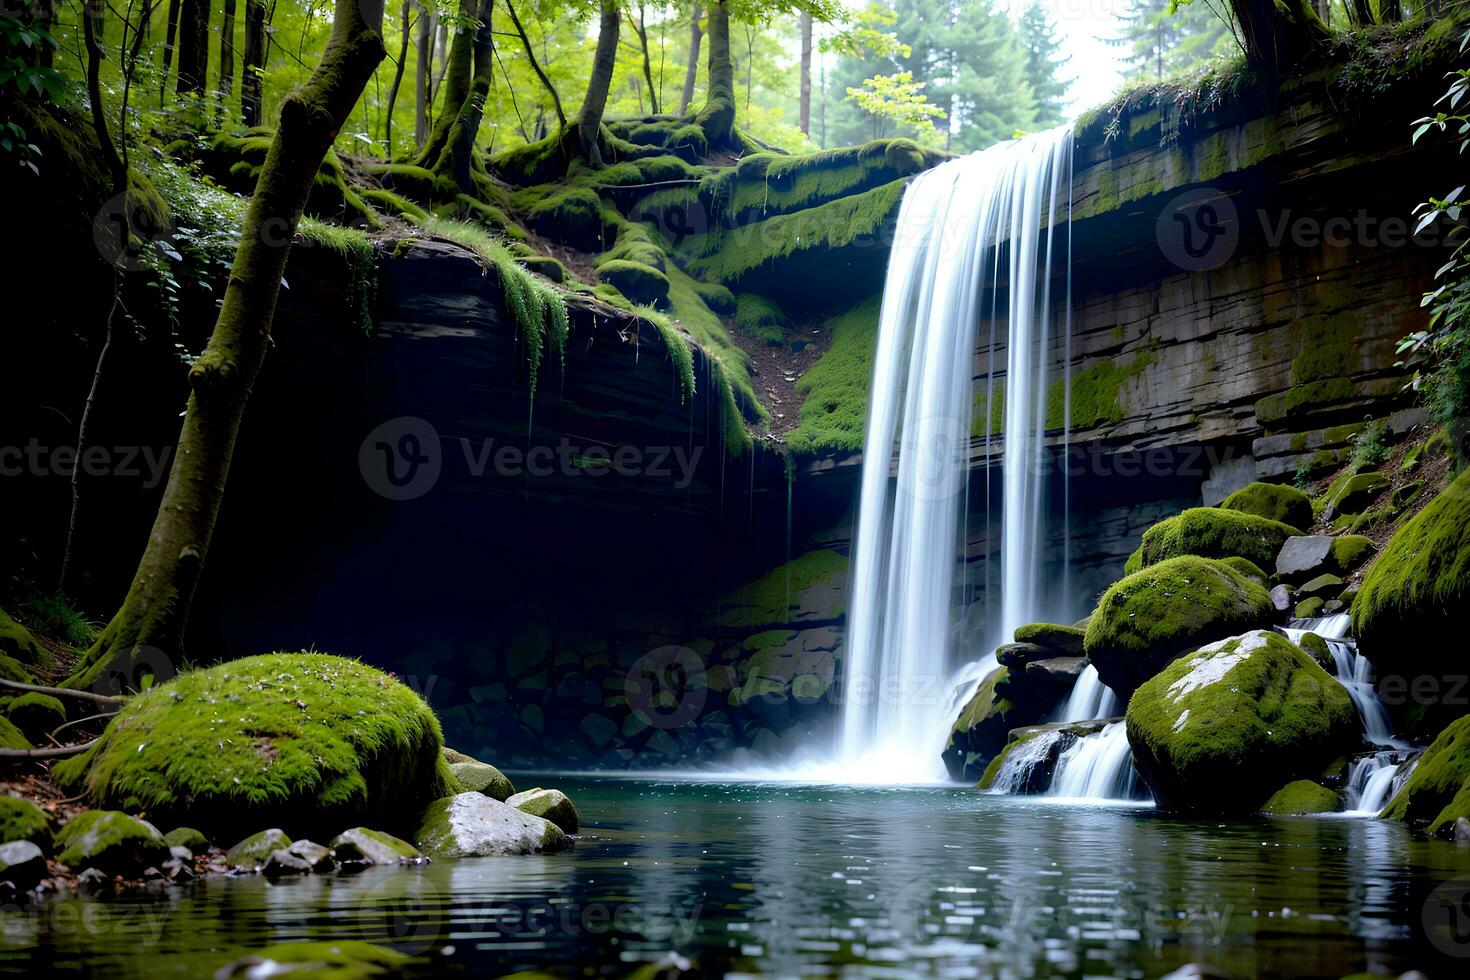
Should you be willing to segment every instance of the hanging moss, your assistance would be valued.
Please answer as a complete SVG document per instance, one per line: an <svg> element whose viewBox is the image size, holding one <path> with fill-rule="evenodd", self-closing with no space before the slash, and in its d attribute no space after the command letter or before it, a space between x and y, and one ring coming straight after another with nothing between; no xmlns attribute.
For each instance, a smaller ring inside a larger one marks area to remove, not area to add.
<svg viewBox="0 0 1470 980"><path fill-rule="evenodd" d="M831 337L828 349L796 383L796 390L804 399L797 415L798 425L787 436L787 444L794 452L811 454L859 451L863 446L882 294L874 294L826 323L825 328Z"/></svg>
<svg viewBox="0 0 1470 980"><path fill-rule="evenodd" d="M391 191L378 188L371 188L360 192L363 199L377 206L390 216L419 220L428 216L428 212L416 204Z"/></svg>
<svg viewBox="0 0 1470 980"><path fill-rule="evenodd" d="M377 249L367 234L356 229L336 227L304 216L298 228L298 234L311 244L329 249L342 257L347 269L346 295L356 321L365 334L370 335L374 329L374 313L378 283Z"/></svg>
<svg viewBox="0 0 1470 980"><path fill-rule="evenodd" d="M1067 378L1058 378L1048 388L1046 428L1060 430L1070 407L1070 427L1073 431L1084 430L1103 424L1120 422L1126 416L1120 395L1124 383L1142 373L1156 358L1151 351L1137 353L1127 364L1119 364L1110 359L1100 361L1070 376L1070 406L1067 402Z"/></svg>
<svg viewBox="0 0 1470 980"><path fill-rule="evenodd" d="M452 201L435 208L434 213L440 217L446 217L478 223L488 230L514 240L523 240L528 237L524 229L514 221L501 209L464 194L459 194Z"/></svg>
<svg viewBox="0 0 1470 980"><path fill-rule="evenodd" d="M560 357L564 354L570 323L568 313L561 293L544 280L533 275L521 266L505 245L476 226L432 217L421 223L426 232L467 247L496 272L502 289L506 308L522 334L532 397L534 396L544 355L549 351Z"/></svg>
<svg viewBox="0 0 1470 980"><path fill-rule="evenodd" d="M710 310L701 297L695 281L671 261L666 269L670 285L668 296L671 313L718 366L719 376L727 381L732 390L727 404L737 409L731 425L727 425L727 438L733 435L741 416L753 423L763 423L770 415L756 397L748 371L749 357L731 338L722 321ZM739 442L743 445L749 441L742 428Z"/></svg>

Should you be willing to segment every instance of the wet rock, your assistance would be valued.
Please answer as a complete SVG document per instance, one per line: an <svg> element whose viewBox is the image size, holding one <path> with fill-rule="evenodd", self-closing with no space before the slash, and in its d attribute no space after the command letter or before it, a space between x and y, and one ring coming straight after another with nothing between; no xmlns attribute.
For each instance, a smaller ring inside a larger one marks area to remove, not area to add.
<svg viewBox="0 0 1470 980"><path fill-rule="evenodd" d="M113 885L112 877L95 868L88 868L79 873L77 877L78 887L85 891L97 891L107 889Z"/></svg>
<svg viewBox="0 0 1470 980"><path fill-rule="evenodd" d="M1291 591L1286 585L1277 585L1270 590L1271 600L1276 611L1283 612L1291 608Z"/></svg>
<svg viewBox="0 0 1470 980"><path fill-rule="evenodd" d="M0 882L18 891L29 891L48 875L46 861L41 849L34 843L26 840L17 840L0 845Z"/></svg>
<svg viewBox="0 0 1470 980"><path fill-rule="evenodd" d="M1293 615L1295 619L1310 619L1318 617L1322 613L1325 604L1322 598L1314 596L1306 599L1296 605Z"/></svg>
<svg viewBox="0 0 1470 980"><path fill-rule="evenodd" d="M309 840L294 841L287 850L292 855L305 861L314 873L325 873L334 869L335 865L331 849Z"/></svg>
<svg viewBox="0 0 1470 980"><path fill-rule="evenodd" d="M503 800L514 793L515 789L511 781L496 768L488 764L469 759L470 760L450 764L449 769L465 790L484 794L498 800Z"/></svg>
<svg viewBox="0 0 1470 980"><path fill-rule="evenodd" d="M210 848L210 844L203 833L191 827L178 827L164 835L164 840L172 848L181 847L185 848L193 855L207 853Z"/></svg>
<svg viewBox="0 0 1470 980"><path fill-rule="evenodd" d="M420 848L432 857L460 857L522 854L564 850L572 847L572 839L553 823L477 793L465 793L436 801L427 808L416 836Z"/></svg>
<svg viewBox="0 0 1470 980"><path fill-rule="evenodd" d="M579 831L580 817L571 800L559 790L537 788L516 794L505 801L509 805L513 806L525 813L550 821L566 833L575 834Z"/></svg>
<svg viewBox="0 0 1470 980"><path fill-rule="evenodd" d="M308 860L285 849L281 849L273 852L267 859L261 869L263 874L269 878L277 878L311 874L313 869L311 864Z"/></svg>
<svg viewBox="0 0 1470 980"><path fill-rule="evenodd" d="M1056 656L1056 652L1051 648L1034 643L1026 642L1015 642L1004 644L996 648L996 656L999 663L1004 666L1011 667L1024 667L1027 663Z"/></svg>
<svg viewBox="0 0 1470 980"><path fill-rule="evenodd" d="M388 834L358 826L343 832L330 842L332 858L341 865L361 866L417 863L423 860L423 854L411 844Z"/></svg>
<svg viewBox="0 0 1470 980"><path fill-rule="evenodd" d="M582 719L579 730L586 743L596 752L606 748L618 731L618 725L611 720L601 715L590 714Z"/></svg>
<svg viewBox="0 0 1470 980"><path fill-rule="evenodd" d="M1312 780L1302 779L1289 783L1276 792L1262 805L1261 813L1275 815L1302 815L1337 812L1343 809L1343 803L1339 794Z"/></svg>
<svg viewBox="0 0 1470 980"><path fill-rule="evenodd" d="M1334 539L1325 535L1307 535L1288 538L1282 546L1276 558L1275 567L1278 578L1290 582L1301 582L1331 569L1331 557Z"/></svg>
<svg viewBox="0 0 1470 980"><path fill-rule="evenodd" d="M293 841L280 828L271 828L252 835L239 842L227 851L226 862L230 867L257 868L264 865L275 851L289 848Z"/></svg>
<svg viewBox="0 0 1470 980"><path fill-rule="evenodd" d="M29 800L0 795L0 841L30 841L45 850L49 848L52 837L51 821L46 812Z"/></svg>
<svg viewBox="0 0 1470 980"><path fill-rule="evenodd" d="M1083 655L1084 629L1049 623L1035 623L1017 628L1014 634L1014 640L1019 644L1034 644L1067 656L1079 656Z"/></svg>
<svg viewBox="0 0 1470 980"><path fill-rule="evenodd" d="M150 866L155 866L169 860L171 855L161 833L149 823L118 811L90 810L77 815L57 832L54 843L60 863L77 870L94 868L104 875L134 877Z"/></svg>
<svg viewBox="0 0 1470 980"><path fill-rule="evenodd" d="M1330 522L1340 515L1357 515L1367 510L1381 493L1390 485L1389 479L1381 472L1367 472L1354 475L1341 483L1330 496L1323 510L1323 519Z"/></svg>
<svg viewBox="0 0 1470 980"><path fill-rule="evenodd" d="M1324 600L1330 596L1334 596L1342 590L1344 583L1342 579L1336 575L1328 573L1316 576L1301 586L1297 591L1298 597L1318 597Z"/></svg>

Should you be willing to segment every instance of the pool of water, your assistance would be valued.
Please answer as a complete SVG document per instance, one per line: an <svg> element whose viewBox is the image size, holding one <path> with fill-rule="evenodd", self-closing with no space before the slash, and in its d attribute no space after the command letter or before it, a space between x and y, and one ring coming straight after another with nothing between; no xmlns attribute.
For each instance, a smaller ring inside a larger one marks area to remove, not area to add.
<svg viewBox="0 0 1470 980"><path fill-rule="evenodd" d="M270 883L259 877L203 880L192 885L122 897L71 897L3 909L0 972L64 971L129 976L198 976L265 944L314 939L368 938L422 957L421 975L461 972L492 976L535 968L557 975L621 975L675 952L715 975L1158 976L1189 961L1218 964L1235 976L1340 976L1362 970L1460 975L1470 953L1470 931L1452 917L1469 909L1470 849L1414 839L1399 826L1370 819L1300 818L1222 822L1175 819L1145 808L1036 802L947 787L876 789L674 780L520 777L518 783L560 785L578 802L587 835L569 855L470 860Z"/></svg>

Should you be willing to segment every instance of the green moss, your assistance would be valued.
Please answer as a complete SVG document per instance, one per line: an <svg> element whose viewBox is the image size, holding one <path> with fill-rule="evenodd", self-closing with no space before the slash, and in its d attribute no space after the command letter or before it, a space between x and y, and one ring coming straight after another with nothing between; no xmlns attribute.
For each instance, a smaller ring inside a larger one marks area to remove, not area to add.
<svg viewBox="0 0 1470 980"><path fill-rule="evenodd" d="M1102 424L1119 422L1126 416L1121 400L1121 390L1125 382L1141 374L1156 358L1151 351L1137 353L1127 364L1119 364L1111 360L1102 360L1070 376L1070 413L1067 412L1067 379L1059 378L1049 386L1048 392L1046 425L1048 429L1061 429L1069 413L1071 430L1083 430Z"/></svg>
<svg viewBox="0 0 1470 980"><path fill-rule="evenodd" d="M637 261L613 260L598 264L598 274L603 281L612 285L633 303L659 306L667 301L669 288L669 278L657 268Z"/></svg>
<svg viewBox="0 0 1470 980"><path fill-rule="evenodd" d="M550 239L587 251L596 251L602 247L604 239L603 207L601 199L595 191L585 188L572 188L538 197L530 191L520 192L515 199L530 203L525 214L531 229Z"/></svg>
<svg viewBox="0 0 1470 980"><path fill-rule="evenodd" d="M753 423L764 422L770 415L756 397L749 373L749 357L730 336L723 323L704 302L694 280L671 261L666 273L670 284L668 298L672 315L703 349L713 363L714 380L727 386L729 390L722 398L728 445L733 435L741 446L748 445L748 437L741 428L738 436L735 432L741 416ZM727 410L733 405L738 409L733 415Z"/></svg>
<svg viewBox="0 0 1470 980"><path fill-rule="evenodd" d="M874 236L896 215L906 183L898 180L861 193L787 215L779 215L733 229L720 228L688 238L680 250L688 270L701 278L731 285L758 269L766 268L797 252L815 249L840 249L854 242Z"/></svg>
<svg viewBox="0 0 1470 980"><path fill-rule="evenodd" d="M721 284L696 282L694 286L695 291L708 308L714 313L721 316L733 315L736 311L737 301L733 292Z"/></svg>
<svg viewBox="0 0 1470 980"><path fill-rule="evenodd" d="M830 336L829 348L796 383L796 391L804 398L797 415L798 425L787 435L787 443L793 452L810 454L859 451L863 444L882 296L875 293L824 325Z"/></svg>
<svg viewBox="0 0 1470 980"><path fill-rule="evenodd" d="M829 621L837 619L843 611L840 604L849 566L847 557L827 548L806 552L767 573L753 582L731 591L720 602L720 626L734 629L788 624L803 619L814 621Z"/></svg>
<svg viewBox="0 0 1470 980"><path fill-rule="evenodd" d="M1452 722L1440 733L1420 758L1412 773L1381 814L1382 818L1402 821L1433 834L1448 834L1459 817L1470 819L1470 715Z"/></svg>
<svg viewBox="0 0 1470 980"><path fill-rule="evenodd" d="M446 201L454 201L460 194L460 189L453 181L443 177L424 167L400 163L367 163L363 168L389 190L405 196L424 206Z"/></svg>
<svg viewBox="0 0 1470 980"><path fill-rule="evenodd" d="M1219 560L1224 564L1250 579L1254 580L1264 587L1270 587L1270 576L1261 568L1253 562L1245 558L1237 556L1231 556Z"/></svg>
<svg viewBox="0 0 1470 980"><path fill-rule="evenodd" d="M1020 626L1014 631L1013 640L1018 643L1032 643L1037 645L1078 655L1082 654L1085 634L1084 630L1071 626L1048 623L1034 623Z"/></svg>
<svg viewBox="0 0 1470 980"><path fill-rule="evenodd" d="M1261 807L1261 813L1273 815L1304 815L1336 812L1342 810L1342 801L1337 793L1309 779L1301 779L1290 782L1275 792Z"/></svg>
<svg viewBox="0 0 1470 980"><path fill-rule="evenodd" d="M76 871L94 867L108 875L136 874L149 866L157 866L171 856L161 834L150 824L121 812L106 810L87 810L68 821L55 835L53 845L59 862Z"/></svg>
<svg viewBox="0 0 1470 980"><path fill-rule="evenodd" d="M569 316L561 293L545 281L534 276L521 266L505 245L475 226L431 217L422 224L426 232L467 247L497 273L503 293L506 308L522 335L530 382L530 393L534 397L544 356L548 353L561 357L564 353L570 326Z"/></svg>
<svg viewBox="0 0 1470 980"><path fill-rule="evenodd" d="M1356 391L1352 383L1344 378L1332 378L1293 386L1285 393L1284 408L1284 417L1288 419L1307 414L1315 409L1350 400L1355 397Z"/></svg>
<svg viewBox="0 0 1470 980"><path fill-rule="evenodd" d="M0 654L25 664L34 665L47 665L50 661L50 655L36 640L27 628L14 620L0 609Z"/></svg>
<svg viewBox="0 0 1470 980"><path fill-rule="evenodd" d="M1142 542L1141 567L1145 568L1163 560L1183 555L1195 555L1208 558L1243 557L1259 567L1275 567L1276 557L1287 538L1301 534L1301 530L1274 520L1233 510L1200 507L1188 509L1155 525L1145 532Z"/></svg>
<svg viewBox="0 0 1470 980"><path fill-rule="evenodd" d="M0 748L15 749L29 749L34 748L20 730L6 718L0 717Z"/></svg>
<svg viewBox="0 0 1470 980"><path fill-rule="evenodd" d="M561 261L551 256L540 255L516 256L516 261L525 269L559 284L567 283L574 277Z"/></svg>
<svg viewBox="0 0 1470 980"><path fill-rule="evenodd" d="M1009 756L1034 738L1042 734L1040 730L1019 733L1016 738L1009 740L1004 747L990 761L975 788L983 791L990 790Z"/></svg>
<svg viewBox="0 0 1470 980"><path fill-rule="evenodd" d="M44 850L50 849L52 839L51 822L46 813L29 800L8 796L0 796L0 842L29 841Z"/></svg>
<svg viewBox="0 0 1470 980"><path fill-rule="evenodd" d="M1255 482L1229 495L1220 506L1225 509L1237 511L1288 525L1297 528L1310 528L1314 521L1311 497L1295 487Z"/></svg>
<svg viewBox="0 0 1470 980"><path fill-rule="evenodd" d="M1372 554L1375 549L1372 539L1363 535L1349 534L1334 539L1332 545L1332 557L1335 565L1342 573L1350 572L1366 561Z"/></svg>
<svg viewBox="0 0 1470 980"><path fill-rule="evenodd" d="M1323 511L1330 509L1337 514L1357 514L1363 512L1379 494L1390 486L1390 482L1384 474L1375 471L1347 475L1335 481L1324 496Z"/></svg>
<svg viewBox="0 0 1470 980"><path fill-rule="evenodd" d="M377 252L372 239L360 230L329 225L308 216L302 218L298 228L298 235L307 242L334 252L342 258L347 270L345 295L354 317L364 334L371 335L374 329L374 313L378 284Z"/></svg>
<svg viewBox="0 0 1470 980"><path fill-rule="evenodd" d="M772 301L755 293L740 293L736 299L735 323L738 327L772 346L784 346L789 322L783 311Z"/></svg>
<svg viewBox="0 0 1470 980"><path fill-rule="evenodd" d="M1128 736L1136 762L1163 807L1219 814L1259 810L1275 790L1291 781L1314 777L1357 740L1360 722L1348 692L1302 651L1275 632L1259 630L1211 644L1169 665L1138 688L1129 701L1126 718Z"/></svg>
<svg viewBox="0 0 1470 980"><path fill-rule="evenodd" d="M309 831L333 831L349 823L368 822L392 827L411 822L419 806L443 794L447 772L438 753L442 740L437 719L418 695L382 672L350 659L315 653L279 654L252 657L185 673L130 700L91 749L52 768L58 784L83 791L92 805L139 809L172 822L186 822L218 835L275 822Z"/></svg>
<svg viewBox="0 0 1470 980"><path fill-rule="evenodd" d="M1313 596L1305 599L1297 604L1293 612L1294 617L1298 619L1309 619L1318 617L1326 601L1320 597Z"/></svg>
<svg viewBox="0 0 1470 980"><path fill-rule="evenodd" d="M206 168L219 182L234 192L247 196L253 193L275 135L273 130L264 126L238 131L222 131L214 135L203 157ZM307 205L307 212L314 216L372 228L381 227L380 219L348 183L340 159L329 147L318 170Z"/></svg>
<svg viewBox="0 0 1470 980"><path fill-rule="evenodd" d="M191 854L199 855L207 853L210 849L210 843L203 833L193 827L177 827L164 835L164 841L170 848L177 847L183 847L189 850Z"/></svg>
<svg viewBox="0 0 1470 980"><path fill-rule="evenodd" d="M225 860L230 867L254 869L264 865L275 851L289 848L293 843L292 839L280 828L270 828L250 835L228 848Z"/></svg>
<svg viewBox="0 0 1470 980"><path fill-rule="evenodd" d="M982 438L987 435L998 435L1003 431L1004 421L1006 386L1004 380L994 380L989 384L978 387L972 396L971 417L971 438Z"/></svg>
<svg viewBox="0 0 1470 980"><path fill-rule="evenodd" d="M52 696L37 692L27 692L12 700L6 708L6 718L32 738L51 732L66 720L66 711L61 701Z"/></svg>
<svg viewBox="0 0 1470 980"><path fill-rule="evenodd" d="M500 235L512 240L521 241L528 237L526 231L499 208L464 194L458 194L451 200L434 208L434 214L439 217L472 222L482 226L493 233Z"/></svg>
<svg viewBox="0 0 1470 980"><path fill-rule="evenodd" d="M686 402L693 397L696 391L696 381L692 355L685 337L667 316L649 307L636 310L640 318L652 324L659 333L671 362L679 389L681 400ZM629 301L610 284L605 284L597 289L609 288L616 296L618 306L635 309Z"/></svg>
<svg viewBox="0 0 1470 980"><path fill-rule="evenodd" d="M418 205L392 191L379 188L373 188L360 191L363 199L376 206L389 216L422 220L428 216L428 212Z"/></svg>
<svg viewBox="0 0 1470 980"><path fill-rule="evenodd" d="M1181 556L1161 561L1122 579L1105 591L1085 631L1085 651L1105 683L1121 692L1130 690L1181 654L1211 641L1272 624L1277 614L1266 588L1222 562L1193 556Z"/></svg>
<svg viewBox="0 0 1470 980"><path fill-rule="evenodd" d="M1377 665L1405 675L1442 668L1464 671L1455 644L1445 644L1444 637L1459 635L1461 611L1470 606L1470 471L1465 472L1397 530L1367 572L1352 609L1353 633L1365 655Z"/></svg>
<svg viewBox="0 0 1470 980"><path fill-rule="evenodd" d="M506 802L525 813L547 820L568 834L577 834L580 828L580 816L573 803L566 795L555 789L534 788L510 797Z"/></svg>

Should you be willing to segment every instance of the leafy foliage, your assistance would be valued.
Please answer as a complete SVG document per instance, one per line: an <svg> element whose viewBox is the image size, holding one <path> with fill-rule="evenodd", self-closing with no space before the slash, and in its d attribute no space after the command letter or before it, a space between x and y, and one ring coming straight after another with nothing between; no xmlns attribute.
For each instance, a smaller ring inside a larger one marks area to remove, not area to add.
<svg viewBox="0 0 1470 980"><path fill-rule="evenodd" d="M926 83L914 81L912 72L905 71L890 75L876 75L864 80L861 88L848 87L846 91L849 99L874 117L874 138L884 135L883 122L890 121L906 130L914 131L927 140L934 135L934 119L947 116L943 109L928 102L927 96L922 93Z"/></svg>

